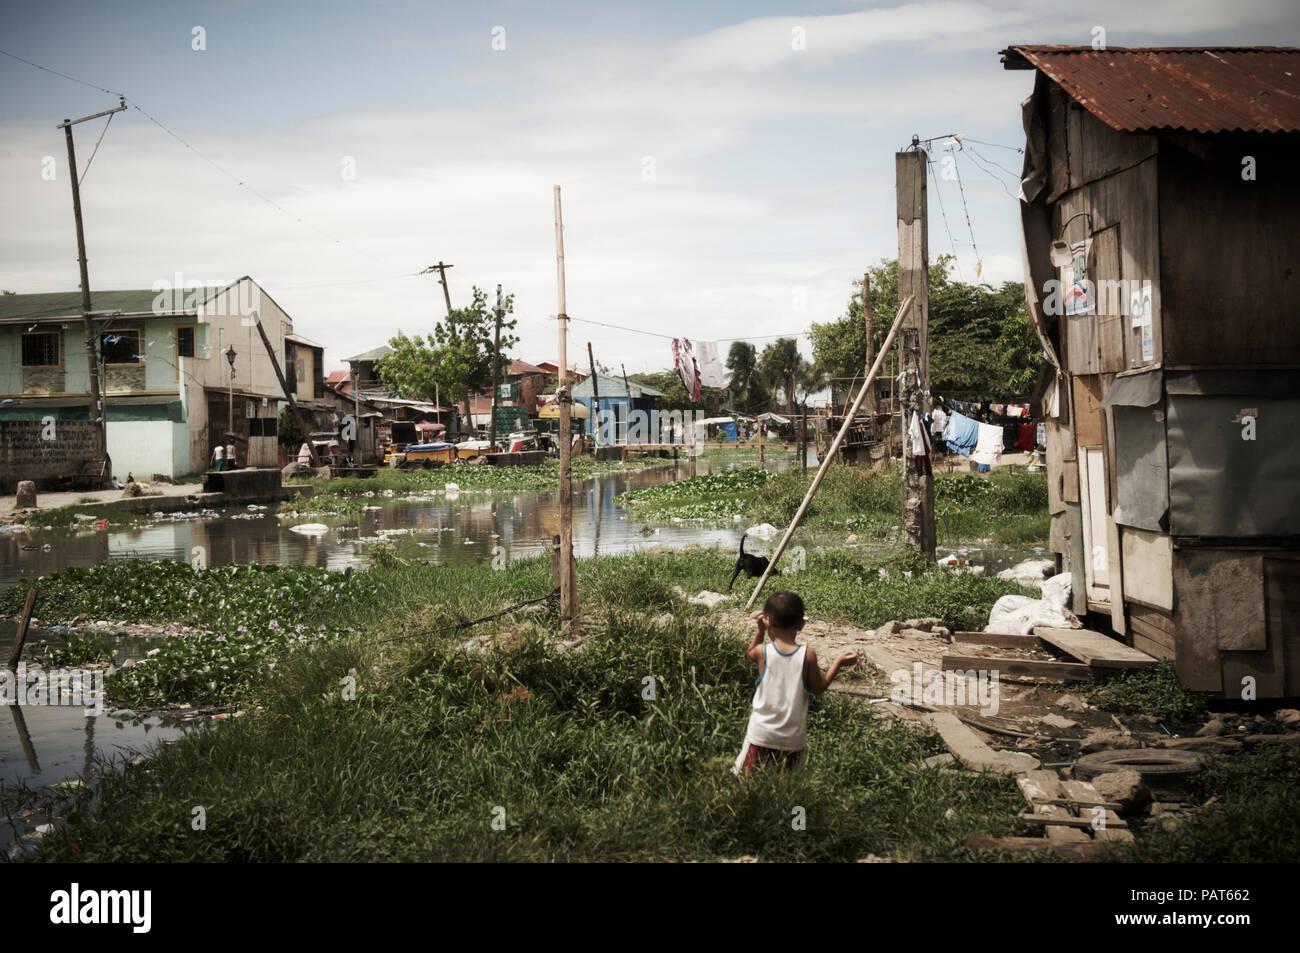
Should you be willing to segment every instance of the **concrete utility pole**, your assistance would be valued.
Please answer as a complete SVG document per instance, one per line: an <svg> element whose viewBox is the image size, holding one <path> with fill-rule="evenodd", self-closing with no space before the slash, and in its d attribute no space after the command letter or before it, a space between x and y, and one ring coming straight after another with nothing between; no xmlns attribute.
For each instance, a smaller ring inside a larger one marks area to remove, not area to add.
<svg viewBox="0 0 1300 953"><path fill-rule="evenodd" d="M106 411L102 397L96 337L92 320L87 258L80 198L80 190L72 130L73 125L126 110L124 99L119 96L120 106L75 120L66 119L56 127L65 130L68 159L68 173L71 187L79 258L83 322L89 374L90 420L99 432L100 448L105 458L105 465L107 470Z"/></svg>
<svg viewBox="0 0 1300 953"><path fill-rule="evenodd" d="M933 477L928 456L923 458L919 467L917 456L925 448L912 446L908 433L913 414L922 419L929 389L928 332L928 255L926 153L920 147L896 154L897 209L899 246L899 297L914 297L915 302L901 328L899 404L901 411L903 458L902 520L906 545L934 557L936 538Z"/></svg>
<svg viewBox="0 0 1300 953"><path fill-rule="evenodd" d="M500 349L500 336L503 312L502 293L502 286L498 283L495 313L495 322L493 368L493 387L491 417L489 432L489 451L495 451L496 447L498 401L500 388L499 383L501 374L500 363L501 358Z"/></svg>
<svg viewBox="0 0 1300 953"><path fill-rule="evenodd" d="M572 517L573 504L572 473L571 396L568 385L567 352L567 322L562 216L560 185L554 187L554 212L556 236L558 309L557 314L558 336L558 373L557 402L559 406L560 518L560 530L557 553L561 614L566 620L566 628L571 632L577 629L578 602L573 558Z"/></svg>

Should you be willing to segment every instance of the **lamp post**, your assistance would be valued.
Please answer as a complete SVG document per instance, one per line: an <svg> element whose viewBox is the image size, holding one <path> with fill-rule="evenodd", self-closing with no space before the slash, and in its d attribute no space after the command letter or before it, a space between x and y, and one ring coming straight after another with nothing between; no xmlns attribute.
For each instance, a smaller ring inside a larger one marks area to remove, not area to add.
<svg viewBox="0 0 1300 953"><path fill-rule="evenodd" d="M228 413L228 434L233 437L234 431L233 402L233 383L235 376L235 367L236 353L232 344L226 350L226 357L230 366L230 379L228 387L229 408Z"/></svg>

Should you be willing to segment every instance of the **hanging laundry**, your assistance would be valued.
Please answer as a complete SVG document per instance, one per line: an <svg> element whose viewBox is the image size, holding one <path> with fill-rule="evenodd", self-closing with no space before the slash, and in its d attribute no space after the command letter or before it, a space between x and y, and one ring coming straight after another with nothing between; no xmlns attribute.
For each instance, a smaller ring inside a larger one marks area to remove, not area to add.
<svg viewBox="0 0 1300 953"><path fill-rule="evenodd" d="M700 376L699 367L689 339L680 339L674 338L672 345L674 364L688 396L692 402L698 402L700 398Z"/></svg>
<svg viewBox="0 0 1300 953"><path fill-rule="evenodd" d="M699 341L695 342L695 351L699 372L701 386L721 389L729 386L731 375L724 367L719 357L716 342Z"/></svg>
<svg viewBox="0 0 1300 953"><path fill-rule="evenodd" d="M1036 431L1035 438L1038 445L1046 446L1046 430L1044 422L1041 422L1036 425Z"/></svg>
<svg viewBox="0 0 1300 953"><path fill-rule="evenodd" d="M1018 435L1016 446L1019 449L1028 452L1032 452L1034 448L1036 432L1036 428L1034 424L1027 423L1018 425Z"/></svg>
<svg viewBox="0 0 1300 953"><path fill-rule="evenodd" d="M965 456L969 456L976 446L978 439L978 426L977 422L961 413L954 411L950 415L944 433L944 438L949 449Z"/></svg>
<svg viewBox="0 0 1300 953"><path fill-rule="evenodd" d="M970 459L977 463L991 466L997 463L1003 447L1004 435L1002 426L978 423L978 439L974 450L970 455Z"/></svg>
<svg viewBox="0 0 1300 953"><path fill-rule="evenodd" d="M929 455L930 448L928 428L924 426L918 414L914 411L911 418L908 430L908 439L910 451L913 457L916 470L926 476L931 473Z"/></svg>

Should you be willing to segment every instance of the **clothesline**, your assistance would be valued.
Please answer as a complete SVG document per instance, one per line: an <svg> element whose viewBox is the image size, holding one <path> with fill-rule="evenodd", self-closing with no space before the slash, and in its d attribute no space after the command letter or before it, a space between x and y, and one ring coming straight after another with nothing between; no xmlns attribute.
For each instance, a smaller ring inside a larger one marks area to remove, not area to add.
<svg viewBox="0 0 1300 953"><path fill-rule="evenodd" d="M610 328L628 332L663 338L669 340L673 340L675 335L618 325L566 315L568 320ZM744 337L722 338L715 338L714 341L748 341L774 339L788 337L810 337L811 331L799 331L779 334Z"/></svg>

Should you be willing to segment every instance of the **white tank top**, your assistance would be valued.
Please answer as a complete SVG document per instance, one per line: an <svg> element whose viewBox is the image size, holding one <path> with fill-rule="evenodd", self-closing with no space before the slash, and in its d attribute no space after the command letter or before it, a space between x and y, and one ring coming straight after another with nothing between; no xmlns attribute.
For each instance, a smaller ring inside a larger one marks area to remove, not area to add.
<svg viewBox="0 0 1300 953"><path fill-rule="evenodd" d="M800 645L790 654L783 653L772 643L765 643L763 671L757 684L746 739L751 744L786 751L797 751L805 748L808 699L804 678L806 646Z"/></svg>

